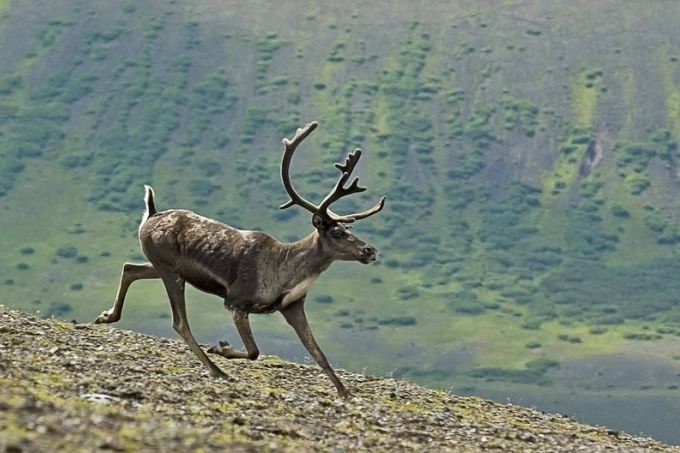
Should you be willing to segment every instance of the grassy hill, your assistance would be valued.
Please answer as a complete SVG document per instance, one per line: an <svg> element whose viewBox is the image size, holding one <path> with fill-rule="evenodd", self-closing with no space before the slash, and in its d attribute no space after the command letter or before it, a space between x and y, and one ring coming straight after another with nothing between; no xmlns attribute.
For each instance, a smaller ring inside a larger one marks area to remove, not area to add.
<svg viewBox="0 0 680 453"><path fill-rule="evenodd" d="M474 398L456 397L400 381L342 372L341 377L350 385L354 396L348 400L338 400L332 387L318 368L290 363L269 356L255 362L227 361L222 365L231 379L210 379L183 343L100 326L44 321L0 306L0 373L0 447L7 451L226 451L311 451L345 449L354 451L444 449L448 451L481 451L493 448L508 451L680 451L647 438L637 438L612 430L580 424L566 417Z"/></svg>
<svg viewBox="0 0 680 453"><path fill-rule="evenodd" d="M426 384L465 393L529 395L545 406L615 397L652 410L677 396L680 367L680 298L678 294L678 138L680 134L680 38L676 32L680 4L656 2L432 2L427 7L389 2L326 4L298 0L274 7L268 2L148 1L138 2L0 1L0 230L0 295L9 306L88 321L111 304L123 260L142 260L135 237L144 183L155 186L159 208L188 208L239 227L265 230L284 240L297 239L312 229L307 214L276 208L286 199L279 180L280 140L311 119L321 123L294 161L295 185L311 199L320 199L336 180L332 164L357 145L366 150L360 172L369 191L338 207L338 211L362 209L384 193L388 198L385 212L356 226L357 233L380 249L382 260L367 269L341 263L322 276L308 299L311 321L326 352L344 367L409 377ZM122 326L154 333L170 333L167 303L158 282L141 282L132 287ZM199 336L212 341L235 335L218 301L191 293L190 318ZM305 356L291 332L275 317L265 317L254 325L263 350L302 360ZM628 430L659 430L643 412L638 420L616 420ZM678 436L671 425L659 436Z"/></svg>

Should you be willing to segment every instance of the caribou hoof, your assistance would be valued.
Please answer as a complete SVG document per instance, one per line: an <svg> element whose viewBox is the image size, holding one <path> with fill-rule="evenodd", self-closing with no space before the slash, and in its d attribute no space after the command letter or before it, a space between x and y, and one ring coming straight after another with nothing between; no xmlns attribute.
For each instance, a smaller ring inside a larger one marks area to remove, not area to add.
<svg viewBox="0 0 680 453"><path fill-rule="evenodd" d="M121 317L114 317L113 315L113 311L114 310L110 309L102 312L99 316L95 321L96 324L117 322L120 318Z"/></svg>
<svg viewBox="0 0 680 453"><path fill-rule="evenodd" d="M235 379L229 376L220 369L216 367L210 369L209 372L210 377L215 378L221 379L229 381L235 381Z"/></svg>

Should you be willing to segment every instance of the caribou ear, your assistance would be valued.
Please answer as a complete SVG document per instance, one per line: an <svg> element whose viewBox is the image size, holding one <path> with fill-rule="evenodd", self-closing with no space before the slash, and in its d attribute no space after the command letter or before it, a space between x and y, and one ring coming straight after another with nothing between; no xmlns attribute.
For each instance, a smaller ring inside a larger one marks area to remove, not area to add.
<svg viewBox="0 0 680 453"><path fill-rule="evenodd" d="M320 215L317 213L315 213L312 218L312 221L313 225L317 230L322 231L326 230L330 227L329 222Z"/></svg>

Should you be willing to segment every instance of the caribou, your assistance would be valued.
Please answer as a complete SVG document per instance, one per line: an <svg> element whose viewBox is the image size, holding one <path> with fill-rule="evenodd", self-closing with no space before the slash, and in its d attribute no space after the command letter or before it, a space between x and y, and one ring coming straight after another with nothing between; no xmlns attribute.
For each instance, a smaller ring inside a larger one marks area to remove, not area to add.
<svg viewBox="0 0 680 453"><path fill-rule="evenodd" d="M284 243L263 232L238 229L187 210L173 209L160 212L156 210L154 190L145 185L145 211L138 232L141 248L148 261L144 263L124 263L118 289L113 306L98 317L95 323L111 323L120 320L124 302L129 286L135 281L143 279L160 279L164 285L170 302L173 327L213 377L228 377L199 346L190 329L185 308L185 283L223 299L225 308L230 312L246 351L237 349L223 342L206 351L229 359L237 358L255 360L260 354L249 325L249 315L279 311L298 336L303 345L336 387L339 396L347 398L350 394L334 372L314 338L305 314L304 302L311 285L336 260L353 261L367 264L377 260L377 250L354 235L349 228L351 223L371 216L382 210L385 202L384 196L371 208L355 214L339 215L330 209L332 204L343 197L364 191L356 177L347 185L362 153L358 148L348 154L344 162L334 164L341 174L333 188L317 206L303 197L292 186L290 175L290 163L297 146L318 127L315 121L297 130L292 140L283 139L284 151L280 169L282 183L290 199L279 208L285 209L296 205L312 213L313 231L303 239L290 243Z"/></svg>

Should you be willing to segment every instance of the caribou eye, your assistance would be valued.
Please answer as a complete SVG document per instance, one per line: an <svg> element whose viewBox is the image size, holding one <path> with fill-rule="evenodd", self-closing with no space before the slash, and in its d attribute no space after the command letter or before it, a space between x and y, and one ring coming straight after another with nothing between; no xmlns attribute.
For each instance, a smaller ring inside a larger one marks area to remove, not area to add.
<svg viewBox="0 0 680 453"><path fill-rule="evenodd" d="M340 229L332 229L330 233L332 238L337 239L339 239L345 237L346 235L345 231L344 231Z"/></svg>

